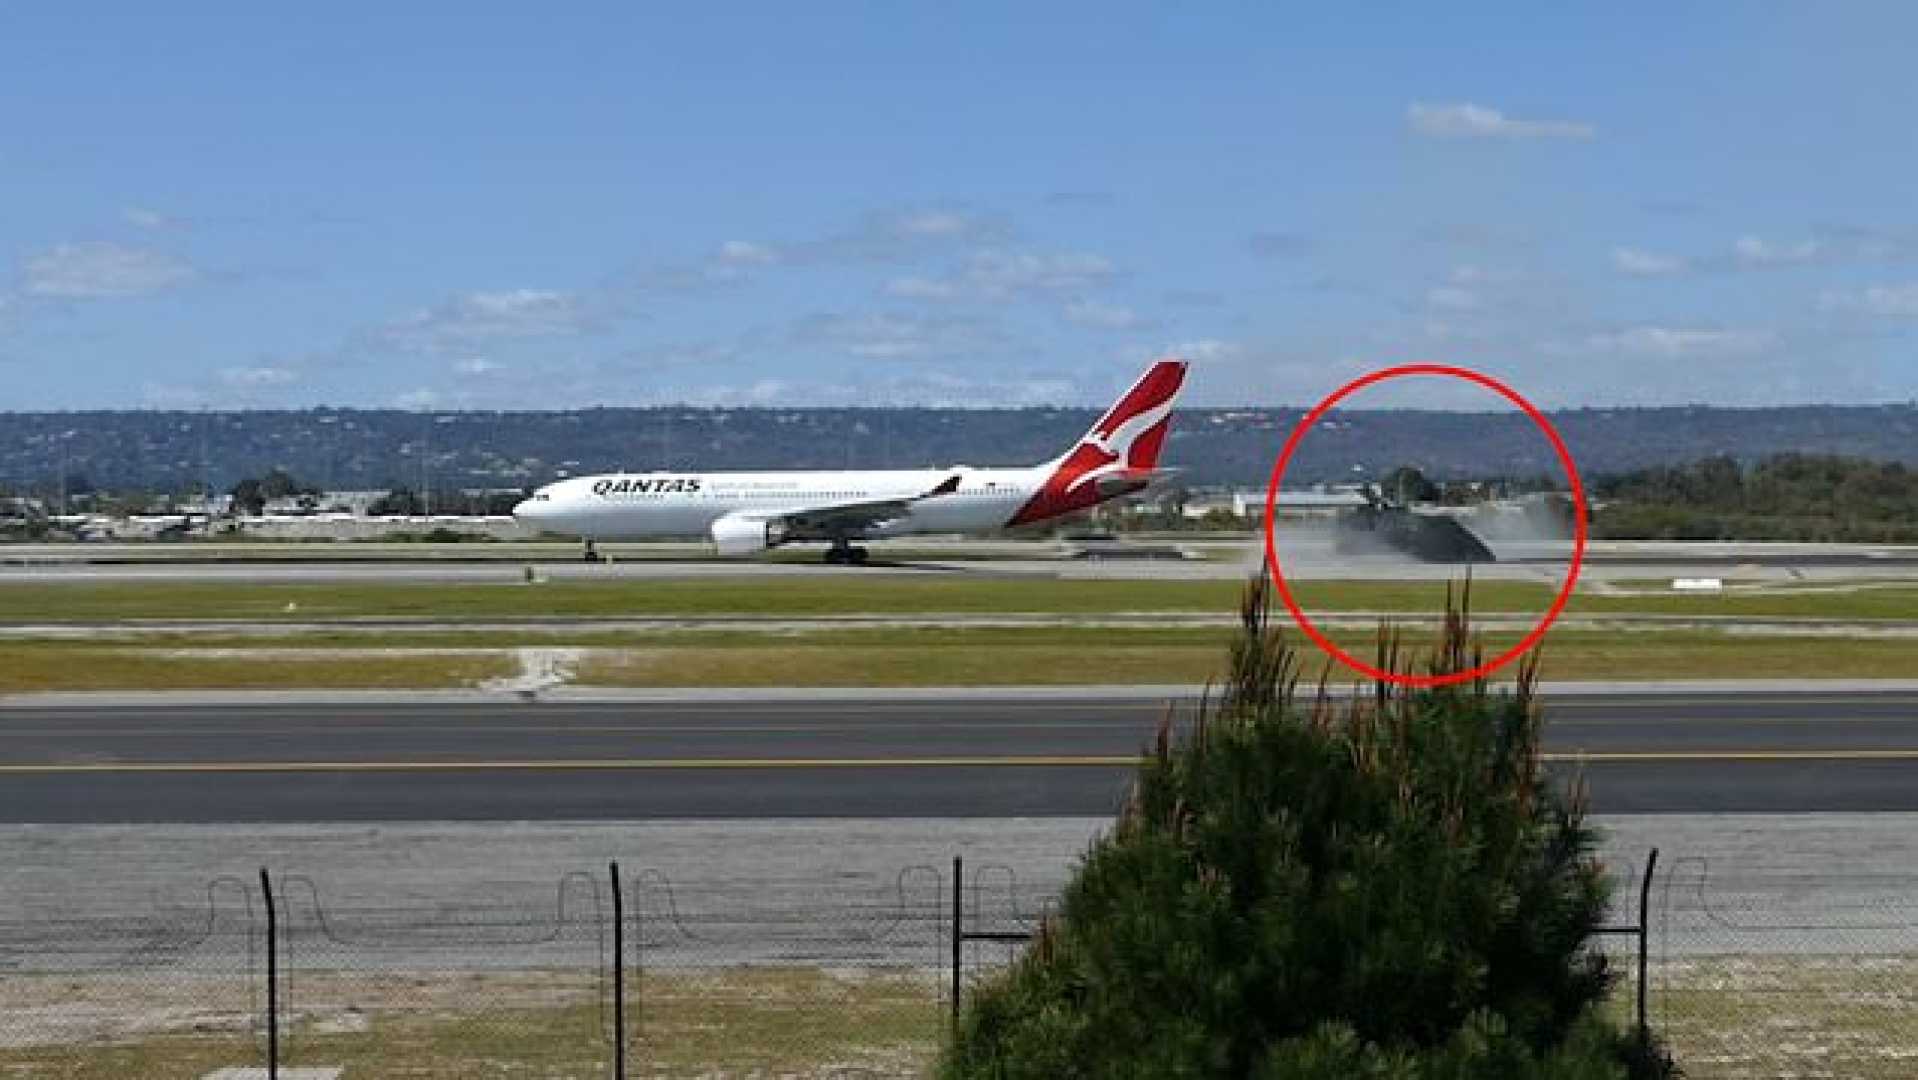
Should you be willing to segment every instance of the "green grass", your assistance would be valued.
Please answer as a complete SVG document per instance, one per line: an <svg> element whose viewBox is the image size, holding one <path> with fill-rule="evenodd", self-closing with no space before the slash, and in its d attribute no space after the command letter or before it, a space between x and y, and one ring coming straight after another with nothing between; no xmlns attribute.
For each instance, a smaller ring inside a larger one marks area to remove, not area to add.
<svg viewBox="0 0 1918 1080"><path fill-rule="evenodd" d="M435 618L601 618L656 615L791 616L874 613L1045 611L1096 614L1120 610L1232 610L1238 582L1076 582L994 579L853 579L843 575L740 580L687 579L485 584L404 583L219 585L206 583L30 584L0 585L0 619L10 622L92 622L125 619L246 619L284 621L367 616Z"/></svg>
<svg viewBox="0 0 1918 1080"><path fill-rule="evenodd" d="M479 584L413 583L290 584L221 584L188 582L0 584L0 622L23 623L172 619L288 621L340 618L606 618L673 615L761 617L930 613L1027 613L1096 614L1166 611L1231 612L1242 585L1237 581L1011 579L988 577L860 579L838 574L738 580L688 579ZM1853 591L1614 597L1580 594L1567 609L1575 613L1874 619L1918 619L1918 586ZM1299 584L1293 592L1308 611L1436 612L1443 607L1443 583L1314 581ZM1554 590L1528 582L1482 581L1473 586L1473 608L1480 612L1542 613Z"/></svg>
<svg viewBox="0 0 1918 1080"><path fill-rule="evenodd" d="M1184 638L1156 631L1136 640L1125 632L1099 631L1077 643L1055 640L957 642L894 632L890 641L874 639L855 646L808 637L756 644L742 640L720 644L677 645L591 655L576 674L576 683L608 686L847 686L1070 685L1087 683L1198 684L1219 677L1226 631ZM1729 637L1708 632L1620 633L1566 631L1549 638L1543 673L1552 680L1645 680L1752 677L1819 679L1918 677L1918 652L1908 640ZM1360 660L1372 659L1373 637L1340 634L1333 639ZM1306 678L1315 679L1330 662L1310 645L1303 645ZM1488 658L1511 646L1518 634L1484 635ZM1329 675L1336 684L1353 676L1335 665ZM1409 634L1407 642L1417 647L1422 638Z"/></svg>
<svg viewBox="0 0 1918 1080"><path fill-rule="evenodd" d="M1218 677L1232 629L1124 629L1053 627L1049 628L888 628L771 633L746 630L516 636L499 634L298 635L286 638L197 640L173 635L151 642L36 641L0 643L0 692L161 689L342 688L388 689L465 687L518 672L513 646L528 644L588 649L572 680L579 685L610 687L1064 685L1089 683L1196 684ZM1749 678L1918 678L1918 651L1909 639L1734 635L1705 630L1633 631L1557 630L1546 640L1544 673L1555 680ZM1371 659L1375 640L1370 632L1341 632L1333 638L1360 659ZM1315 679L1328 662L1311 644L1297 637L1308 679ZM1483 634L1487 656L1496 655L1519 639L1510 631ZM458 650L434 654L378 653L380 647ZM1411 629L1403 638L1414 651L1429 641L1429 633ZM1335 683L1352 677L1335 666Z"/></svg>

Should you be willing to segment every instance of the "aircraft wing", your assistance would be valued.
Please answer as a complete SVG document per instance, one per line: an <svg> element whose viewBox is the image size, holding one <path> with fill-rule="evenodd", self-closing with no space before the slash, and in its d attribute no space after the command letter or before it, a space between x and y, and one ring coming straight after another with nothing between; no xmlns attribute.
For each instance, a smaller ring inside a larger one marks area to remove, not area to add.
<svg viewBox="0 0 1918 1080"><path fill-rule="evenodd" d="M843 536L856 536L880 523L910 514L915 504L957 492L962 478L960 473L953 473L925 492L907 497L821 505L779 511L762 515L765 521L782 525L788 538L833 538Z"/></svg>

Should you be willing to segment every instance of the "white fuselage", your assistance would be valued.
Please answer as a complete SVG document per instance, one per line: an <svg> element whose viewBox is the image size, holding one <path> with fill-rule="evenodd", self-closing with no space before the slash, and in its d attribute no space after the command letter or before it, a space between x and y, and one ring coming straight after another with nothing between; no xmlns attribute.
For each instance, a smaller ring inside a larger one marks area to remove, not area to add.
<svg viewBox="0 0 1918 1080"><path fill-rule="evenodd" d="M1047 466L1029 468L892 470L878 471L663 472L603 474L562 480L543 487L513 510L516 517L531 527L595 541L709 536L714 522L725 517L777 516L822 506L914 499L956 474L961 478L957 490L913 504L911 511L845 535L846 539L934 532L963 532L1004 527L1045 481ZM830 535L808 535L794 539L836 539Z"/></svg>
<svg viewBox="0 0 1918 1080"><path fill-rule="evenodd" d="M542 487L514 508L514 517L531 528L584 538L591 559L593 541L704 536L721 555L745 555L790 542L828 541L827 562L865 562L865 549L852 547L849 541L914 533L979 531L1056 519L1147 488L1158 474L1156 461L1187 366L1183 360L1166 359L1154 362L1085 435L1055 460L1030 467L699 473L656 472L603 474L562 480Z"/></svg>

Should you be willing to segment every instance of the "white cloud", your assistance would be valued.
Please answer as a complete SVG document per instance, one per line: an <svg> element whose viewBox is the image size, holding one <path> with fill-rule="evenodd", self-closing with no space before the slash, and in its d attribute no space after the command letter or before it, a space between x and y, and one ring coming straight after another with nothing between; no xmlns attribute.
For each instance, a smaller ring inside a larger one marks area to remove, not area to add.
<svg viewBox="0 0 1918 1080"><path fill-rule="evenodd" d="M101 242L63 243L26 260L24 291L29 295L61 299L103 299L141 296L188 284L197 276L189 265L161 252Z"/></svg>
<svg viewBox="0 0 1918 1080"><path fill-rule="evenodd" d="M1429 306L1445 310L1458 311L1476 310L1482 306L1482 302L1478 294L1471 290L1454 286L1430 288L1426 296L1426 301Z"/></svg>
<svg viewBox="0 0 1918 1080"><path fill-rule="evenodd" d="M975 293L990 298L1006 298L1025 293L1082 290L1103 284L1116 276L1116 268L1103 256L1087 253L1035 254L982 251L973 256L963 274L963 280Z"/></svg>
<svg viewBox="0 0 1918 1080"><path fill-rule="evenodd" d="M1828 244L1815 239L1792 244L1775 244L1749 234L1738 237L1729 251L1689 258L1626 247L1613 249L1613 265L1621 272L1638 276L1665 276L1695 271L1716 272L1758 270L1868 257L1869 247L1864 244Z"/></svg>
<svg viewBox="0 0 1918 1080"><path fill-rule="evenodd" d="M933 407L970 408L985 405L1002 407L1053 405L1080 400L1086 397L1075 383L1062 378L1013 374L981 377L974 373L916 369L903 377L890 380L883 392L883 400L895 402L922 402Z"/></svg>
<svg viewBox="0 0 1918 1080"><path fill-rule="evenodd" d="M958 272L944 277L907 276L893 279L886 285L887 294L910 299L951 300L970 298L1004 301L1024 297L1063 292L1082 292L1108 283L1117 276L1117 268L1105 257L1090 253L1031 253L991 249L975 251Z"/></svg>
<svg viewBox="0 0 1918 1080"><path fill-rule="evenodd" d="M740 240L728 240L721 245L717 258L720 263L734 266L767 265L780 261L779 252L771 247Z"/></svg>
<svg viewBox="0 0 1918 1080"><path fill-rule="evenodd" d="M550 290L520 289L463 294L435 307L420 309L379 329L376 336L388 344L413 351L434 352L467 349L477 343L506 340L577 336L599 328L602 321L579 294Z"/></svg>
<svg viewBox="0 0 1918 1080"><path fill-rule="evenodd" d="M1126 330L1140 328L1147 321L1131 308L1088 301L1081 301L1066 305L1063 313L1067 320L1078 325L1106 330Z"/></svg>
<svg viewBox="0 0 1918 1080"><path fill-rule="evenodd" d="M1570 122L1517 120L1506 116L1498 110L1470 103L1440 104L1413 103L1407 110L1407 122L1413 131L1422 136L1438 138L1562 138L1587 139L1596 135L1592 125Z"/></svg>
<svg viewBox="0 0 1918 1080"><path fill-rule="evenodd" d="M710 368L733 363L744 355L748 342L743 339L734 343L707 342L669 343L630 350L621 355L615 366L619 371L652 370L689 367Z"/></svg>
<svg viewBox="0 0 1918 1080"><path fill-rule="evenodd" d="M1008 407L1069 404L1103 404L1109 401L1108 388L1100 387L1096 393L1088 394L1085 387L1065 378L1019 372L981 373L970 367L954 372L925 364L876 371L853 383L829 383L812 380L791 381L768 377L753 382L708 384L668 390L666 395L673 401L710 406L788 406L793 407L889 404L947 408Z"/></svg>
<svg viewBox="0 0 1918 1080"><path fill-rule="evenodd" d="M393 402L395 406L402 409L430 409L442 402L442 394L432 389L421 388L395 395Z"/></svg>
<svg viewBox="0 0 1918 1080"><path fill-rule="evenodd" d="M1218 362L1234 359L1244 354L1245 348L1241 344L1218 339L1207 338L1188 341L1171 345L1159 351L1155 356L1181 358L1197 362Z"/></svg>
<svg viewBox="0 0 1918 1080"><path fill-rule="evenodd" d="M130 224L145 230L153 231L188 228L189 223L188 219L164 213L148 207L136 206L129 206L122 209L122 218Z"/></svg>
<svg viewBox="0 0 1918 1080"><path fill-rule="evenodd" d="M942 300L957 299L961 294L961 289L956 283L915 276L891 279L885 287L886 293L893 296L911 299Z"/></svg>
<svg viewBox="0 0 1918 1080"><path fill-rule="evenodd" d="M1614 248L1612 258L1615 268L1624 273L1637 276L1662 276L1680 273L1688 268L1684 259L1629 247Z"/></svg>
<svg viewBox="0 0 1918 1080"><path fill-rule="evenodd" d="M735 285L750 280L745 265L716 257L701 263L656 266L625 275L624 286L632 293L641 295L659 293L692 294Z"/></svg>
<svg viewBox="0 0 1918 1080"><path fill-rule="evenodd" d="M999 221L952 209L925 209L869 213L849 228L815 240L781 246L782 262L893 262L930 251L947 250L960 244L1008 238L1012 230Z"/></svg>
<svg viewBox="0 0 1918 1080"><path fill-rule="evenodd" d="M1590 335L1585 342L1586 346L1596 351L1674 359L1711 356L1748 355L1763 352L1778 344L1777 333L1767 330L1742 330L1641 326L1619 331Z"/></svg>
<svg viewBox="0 0 1918 1080"><path fill-rule="evenodd" d="M239 388L260 388L290 384L298 379L297 373L289 369L269 366L252 366L248 367L230 367L222 369L218 374L221 382L230 387Z"/></svg>
<svg viewBox="0 0 1918 1080"><path fill-rule="evenodd" d="M504 370L504 365L484 357L470 357L455 362L453 366L455 371L460 374L472 376L484 376Z"/></svg>
<svg viewBox="0 0 1918 1080"><path fill-rule="evenodd" d="M956 210L915 210L868 213L846 228L818 238L782 243L764 243L739 239L723 241L711 255L690 262L649 265L624 273L607 295L681 294L706 292L751 281L756 268L826 264L897 263L959 248L966 244L1007 238L1012 229L996 221ZM939 284L922 277L900 279L888 293L918 299L947 299L957 295L956 285L941 293Z"/></svg>
<svg viewBox="0 0 1918 1080"><path fill-rule="evenodd" d="M686 404L705 407L761 406L781 403L790 397L794 388L783 380L768 378L746 384L715 384L692 388L675 396Z"/></svg>
<svg viewBox="0 0 1918 1080"><path fill-rule="evenodd" d="M901 236L935 237L955 237L963 235L972 230L974 223L963 215L951 212L931 211L903 215L895 220L895 229Z"/></svg>
<svg viewBox="0 0 1918 1080"><path fill-rule="evenodd" d="M1739 238L1734 244L1733 255L1737 263L1746 267L1757 268L1798 264L1811 261L1820 255L1820 246L1814 241L1808 240L1796 245L1784 246L1771 245L1754 236L1747 235Z"/></svg>
<svg viewBox="0 0 1918 1080"><path fill-rule="evenodd" d="M1510 280L1511 274L1493 271L1474 264L1460 264L1453 267L1448 276L1450 281L1459 285L1479 285L1500 283Z"/></svg>
<svg viewBox="0 0 1918 1080"><path fill-rule="evenodd" d="M1827 310L1858 311L1874 315L1903 318L1918 318L1918 282L1900 284L1871 286L1857 292L1828 291L1820 297L1820 306Z"/></svg>
<svg viewBox="0 0 1918 1080"><path fill-rule="evenodd" d="M890 313L867 313L857 314L819 313L800 320L788 335L795 345L828 347L862 359L885 360L917 359L975 348L998 337L990 327L975 319L953 316L926 316Z"/></svg>

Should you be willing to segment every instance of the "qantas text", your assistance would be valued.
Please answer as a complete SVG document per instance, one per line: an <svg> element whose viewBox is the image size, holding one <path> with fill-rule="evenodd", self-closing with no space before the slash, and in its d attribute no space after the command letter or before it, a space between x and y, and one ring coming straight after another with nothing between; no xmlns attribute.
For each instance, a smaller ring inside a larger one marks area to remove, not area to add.
<svg viewBox="0 0 1918 1080"><path fill-rule="evenodd" d="M654 479L608 479L597 481L592 488L593 493L601 496L624 493L698 493L701 489L701 480L697 478L658 478Z"/></svg>

